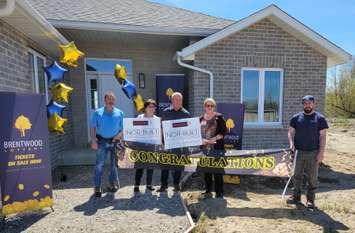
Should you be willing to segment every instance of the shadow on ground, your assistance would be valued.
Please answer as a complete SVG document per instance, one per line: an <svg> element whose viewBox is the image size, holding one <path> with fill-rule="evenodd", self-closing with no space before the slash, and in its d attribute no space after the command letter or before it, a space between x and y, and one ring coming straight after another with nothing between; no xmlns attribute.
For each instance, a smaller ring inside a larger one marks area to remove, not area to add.
<svg viewBox="0 0 355 233"><path fill-rule="evenodd" d="M274 219L274 220L287 218L291 220L302 220L311 222L323 228L323 232L336 232L339 230L348 230L349 228L345 225L339 221L335 220L324 212L320 210L313 212L308 212L303 205L297 209L281 208L272 208L268 209L262 208L227 208L227 204L226 200L222 199L206 199L193 204L189 205L189 209L193 217L197 220L201 216L202 212L211 219L221 218L231 216L247 217L251 217L269 219Z"/></svg>

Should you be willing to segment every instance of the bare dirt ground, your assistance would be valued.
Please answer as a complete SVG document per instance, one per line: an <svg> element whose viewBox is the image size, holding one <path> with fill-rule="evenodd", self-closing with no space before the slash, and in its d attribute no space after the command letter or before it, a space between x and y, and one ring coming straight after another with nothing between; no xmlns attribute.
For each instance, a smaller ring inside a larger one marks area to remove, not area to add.
<svg viewBox="0 0 355 233"><path fill-rule="evenodd" d="M203 179L198 175L193 175L186 185L187 189L182 194L197 225L193 232L294 232L355 232L355 120L331 120L330 130L328 130L327 147L324 164L320 167L319 180L319 188L317 193L316 202L319 209L315 212L308 211L304 208L286 205L284 200L280 198L286 179L276 178L254 177L250 176L242 177L240 185L226 185L225 198L201 200L199 195L203 189ZM303 204L306 201L303 196Z"/></svg>

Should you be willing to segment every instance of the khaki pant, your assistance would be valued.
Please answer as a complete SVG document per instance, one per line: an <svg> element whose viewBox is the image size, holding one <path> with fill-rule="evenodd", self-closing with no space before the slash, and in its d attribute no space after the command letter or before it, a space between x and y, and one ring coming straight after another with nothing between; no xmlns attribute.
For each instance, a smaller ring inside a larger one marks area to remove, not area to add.
<svg viewBox="0 0 355 233"><path fill-rule="evenodd" d="M308 201L314 202L315 198L315 191L318 185L318 169L319 165L317 161L317 157L318 151L304 151L298 150L297 155L294 175L293 178L293 183L294 187L293 190L293 194L296 199L300 200L301 194L301 187L303 179L303 175L306 174L307 184L307 191L306 195Z"/></svg>

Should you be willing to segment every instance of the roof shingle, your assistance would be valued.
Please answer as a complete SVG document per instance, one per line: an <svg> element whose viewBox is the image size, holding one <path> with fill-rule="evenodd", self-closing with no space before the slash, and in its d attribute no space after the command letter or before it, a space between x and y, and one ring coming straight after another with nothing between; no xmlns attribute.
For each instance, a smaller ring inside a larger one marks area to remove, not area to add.
<svg viewBox="0 0 355 233"><path fill-rule="evenodd" d="M29 0L30 4L44 16L48 20L57 20L83 22L91 22L127 25L168 28L200 29L220 30L235 21L215 17L183 9L160 4L143 0L55 0Z"/></svg>

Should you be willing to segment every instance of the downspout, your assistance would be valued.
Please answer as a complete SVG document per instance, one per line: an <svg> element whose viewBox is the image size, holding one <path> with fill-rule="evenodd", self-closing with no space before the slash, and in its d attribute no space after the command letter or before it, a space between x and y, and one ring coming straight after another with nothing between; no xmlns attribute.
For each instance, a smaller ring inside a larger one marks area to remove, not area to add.
<svg viewBox="0 0 355 233"><path fill-rule="evenodd" d="M197 71L208 74L209 76L209 88L210 98L213 98L213 73L211 71L197 67L187 64L181 61L181 52L177 51L177 61L180 66L184 67Z"/></svg>
<svg viewBox="0 0 355 233"><path fill-rule="evenodd" d="M15 8L15 0L0 0L0 1L5 2L7 3L5 3L3 8L0 8L0 15L1 17L11 15Z"/></svg>

